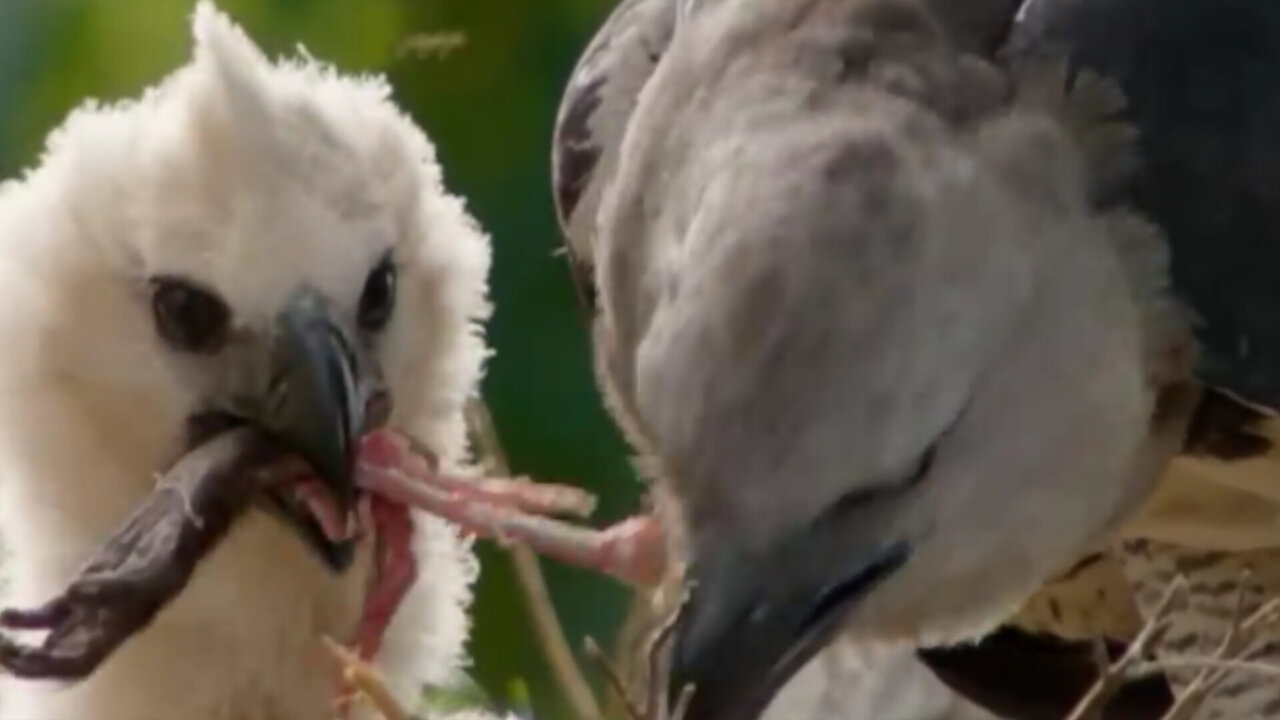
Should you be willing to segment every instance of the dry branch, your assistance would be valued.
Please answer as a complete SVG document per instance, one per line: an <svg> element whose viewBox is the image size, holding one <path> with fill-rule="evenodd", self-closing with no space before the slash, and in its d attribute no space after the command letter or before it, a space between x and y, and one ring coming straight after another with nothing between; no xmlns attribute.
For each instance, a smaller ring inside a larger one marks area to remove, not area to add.
<svg viewBox="0 0 1280 720"><path fill-rule="evenodd" d="M343 681L355 690L355 697L347 697L340 700L343 705L357 699L363 699L372 704L385 720L417 720L400 706L376 669L366 662L355 652L326 636L322 638L323 646L341 668Z"/></svg>
<svg viewBox="0 0 1280 720"><path fill-rule="evenodd" d="M588 637L585 642L585 651L601 669L609 686L618 696L630 720L684 720L695 689L691 685L683 688L674 706L668 706L666 689L669 684L669 664L666 657L677 625L686 607L688 594L663 623L653 632L646 654L648 670L644 706L638 706L628 690L618 671L593 640Z"/></svg>
<svg viewBox="0 0 1280 720"><path fill-rule="evenodd" d="M1101 720L1104 709L1120 688L1132 679L1132 669L1162 637L1167 628L1168 616L1174 601L1186 586L1186 578L1178 577L1172 582L1159 603L1153 615L1119 660L1100 668L1100 677L1068 716L1066 720Z"/></svg>
<svg viewBox="0 0 1280 720"><path fill-rule="evenodd" d="M1186 577L1178 576L1170 584L1152 616L1120 659L1110 664L1104 652L1100 655L1100 676L1066 720L1101 720L1104 708L1123 685L1131 681L1172 670L1198 670L1197 674L1165 714L1161 720L1189 720L1227 676L1234 672L1247 672L1280 678L1280 666L1248 660L1241 656L1250 647L1260 631L1274 624L1280 617L1280 598L1270 601L1248 616L1244 615L1244 599L1248 576L1246 572L1240 581L1230 628L1212 656L1180 656L1146 659L1168 629L1170 616L1176 598L1189 592Z"/></svg>
<svg viewBox="0 0 1280 720"><path fill-rule="evenodd" d="M1237 605L1231 628L1217 652L1209 658L1182 658L1162 659L1152 664L1162 668L1185 668L1199 666L1200 671L1166 714L1162 720L1188 720L1230 673L1240 671L1280 675L1280 667L1269 664L1244 660L1241 656L1253 642L1260 630L1274 624L1280 612L1280 599L1273 600L1265 604L1251 615L1243 619L1242 598ZM1241 582L1241 595L1246 583Z"/></svg>
<svg viewBox="0 0 1280 720"><path fill-rule="evenodd" d="M534 626L555 677L579 720L597 720L602 717L600 707L591 688L574 658L558 618L536 555L527 547L516 545L509 547L518 581L524 592ZM467 419L476 446L483 454L483 460L494 471L503 476L511 476L508 463L487 408L478 398L467 407Z"/></svg>

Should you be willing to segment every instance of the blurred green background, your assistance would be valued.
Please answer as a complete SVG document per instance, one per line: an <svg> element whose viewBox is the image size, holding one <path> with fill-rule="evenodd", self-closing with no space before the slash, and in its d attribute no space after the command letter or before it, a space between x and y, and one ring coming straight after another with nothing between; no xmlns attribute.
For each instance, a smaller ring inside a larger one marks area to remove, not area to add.
<svg viewBox="0 0 1280 720"><path fill-rule="evenodd" d="M219 4L271 55L293 54L297 44L344 70L384 72L394 85L397 102L421 124L436 143L450 189L465 196L496 242L492 285L497 310L489 331L496 353L483 388L514 471L584 484L602 496L597 523L619 518L635 509L641 489L628 462L625 448L603 410L592 380L587 336L564 260L553 254L560 244L549 186L549 140L559 94L578 54L614 4L614 0L220 0ZM134 95L186 61L190 45L187 22L194 0L0 0L0 175L10 177L34 161L46 133L87 96L107 100ZM473 634L474 676L495 701L530 698L537 718L570 718L572 714L553 683L542 652L529 627L525 605L506 552L485 545ZM628 593L613 582L543 561L557 611L575 651L589 634L609 648L628 609ZM435 43L460 33L466 42L442 57L430 49Z"/></svg>

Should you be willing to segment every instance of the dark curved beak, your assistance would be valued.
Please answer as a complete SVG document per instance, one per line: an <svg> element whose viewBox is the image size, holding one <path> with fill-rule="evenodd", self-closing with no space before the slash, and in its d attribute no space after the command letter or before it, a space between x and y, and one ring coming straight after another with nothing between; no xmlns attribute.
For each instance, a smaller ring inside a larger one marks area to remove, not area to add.
<svg viewBox="0 0 1280 720"><path fill-rule="evenodd" d="M853 605L904 563L909 555L909 546L903 542L884 548L841 548L845 552L834 553L823 532L814 532L753 556L731 550L708 553L694 559L686 575L691 594L676 629L668 694L673 706L686 686L693 685L693 694L685 720L754 720L763 714L781 687L836 635Z"/></svg>
<svg viewBox="0 0 1280 720"><path fill-rule="evenodd" d="M317 292L305 287L294 293L276 320L272 342L271 376L266 401L254 422L302 457L317 475L344 519L351 517L358 497L354 480L355 448L363 432L385 421L386 395L378 376L352 330L344 324L329 302ZM335 541L328 538L315 517L279 496L273 496L277 510L292 522L334 572L343 571L354 558L354 540Z"/></svg>

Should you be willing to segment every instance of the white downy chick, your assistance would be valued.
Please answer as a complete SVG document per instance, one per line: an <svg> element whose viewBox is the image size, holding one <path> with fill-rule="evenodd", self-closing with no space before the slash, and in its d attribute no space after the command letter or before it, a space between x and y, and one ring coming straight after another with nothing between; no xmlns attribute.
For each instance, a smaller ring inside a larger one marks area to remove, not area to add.
<svg viewBox="0 0 1280 720"><path fill-rule="evenodd" d="M0 189L0 331L9 346L0 365L0 531L6 551L4 605L31 606L52 597L152 488L157 475L187 449L189 424L196 418L250 416L262 410L281 347L276 328L283 319L319 321L337 345L310 349L322 370L340 370L333 386L354 392L331 402L359 400L376 378L393 403L390 421L457 469L467 461L463 405L475 392L487 351L479 324L488 316L489 239L444 183L431 141L395 106L384 78L346 76L309 57L272 63L228 18L203 1L193 15L194 54L190 62L136 99L114 104L85 103L52 134L37 167ZM206 560L184 593L87 680L69 687L6 678L0 685L0 718L314 720L331 714L336 674L318 645L321 634L351 640L372 578L372 540L365 536L346 559L275 516L253 510ZM423 683L446 680L464 660L471 586L478 570L468 542L443 521L414 512L412 545L420 575L393 618L375 663L399 698L411 707ZM325 437L341 419L313 414L299 433ZM341 428L330 437L350 441L356 428Z"/></svg>

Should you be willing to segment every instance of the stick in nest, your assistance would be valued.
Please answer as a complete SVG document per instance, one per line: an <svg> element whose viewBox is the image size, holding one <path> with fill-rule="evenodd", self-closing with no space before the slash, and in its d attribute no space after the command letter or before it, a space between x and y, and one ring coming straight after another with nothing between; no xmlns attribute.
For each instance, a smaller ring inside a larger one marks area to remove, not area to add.
<svg viewBox="0 0 1280 720"><path fill-rule="evenodd" d="M1100 666L1099 678L1068 716L1066 720L1101 720L1104 708L1121 688L1132 679L1131 669L1148 654L1151 647L1158 643L1168 629L1168 617L1175 599L1182 593L1187 583L1184 577L1178 576L1169 586L1151 618L1142 629L1123 655L1116 662L1107 664L1105 652L1097 653Z"/></svg>
<svg viewBox="0 0 1280 720"><path fill-rule="evenodd" d="M644 706L639 707L625 686L620 674L591 637L586 638L584 645L585 652L601 669L609 686L620 697L629 720L683 720L693 696L694 687L690 685L682 688L674 707L668 707L666 689L669 683L669 664L667 655L676 627L684 612L688 598L687 593L678 606L657 629L650 640L646 655L648 668Z"/></svg>
<svg viewBox="0 0 1280 720"><path fill-rule="evenodd" d="M419 720L399 705L376 669L363 660L359 655L327 636L321 639L324 647L341 668L344 682L355 690L354 697L343 697L339 702L344 706L355 699L363 699L372 704L385 720Z"/></svg>
<svg viewBox="0 0 1280 720"><path fill-rule="evenodd" d="M1199 668L1199 672L1166 714L1163 720L1188 720L1230 673L1238 671L1267 674L1273 676L1280 675L1280 667L1272 664L1245 660L1243 655L1261 631L1274 625L1280 615L1280 599L1272 599L1246 618L1243 613L1243 596L1246 585L1242 577L1231 627L1213 656L1205 658L1165 657L1151 664L1154 671L1176 668Z"/></svg>
<svg viewBox="0 0 1280 720"><path fill-rule="evenodd" d="M1187 582L1184 576L1177 577L1169 586L1150 619L1121 658L1109 665L1104 650L1099 657L1100 677L1066 720L1101 720L1104 708L1120 688L1127 682L1174 669L1197 669L1198 673L1165 714L1161 720L1189 720L1211 694L1230 673L1241 671L1280 677L1280 666L1246 660L1242 655L1262 630L1273 625L1280 617L1280 598L1270 601L1248 616L1244 615L1244 597L1248 576L1247 572L1241 576L1231 624L1223 640L1213 655L1206 657L1165 657L1153 660L1147 659L1151 650L1167 632L1175 598L1187 592Z"/></svg>

